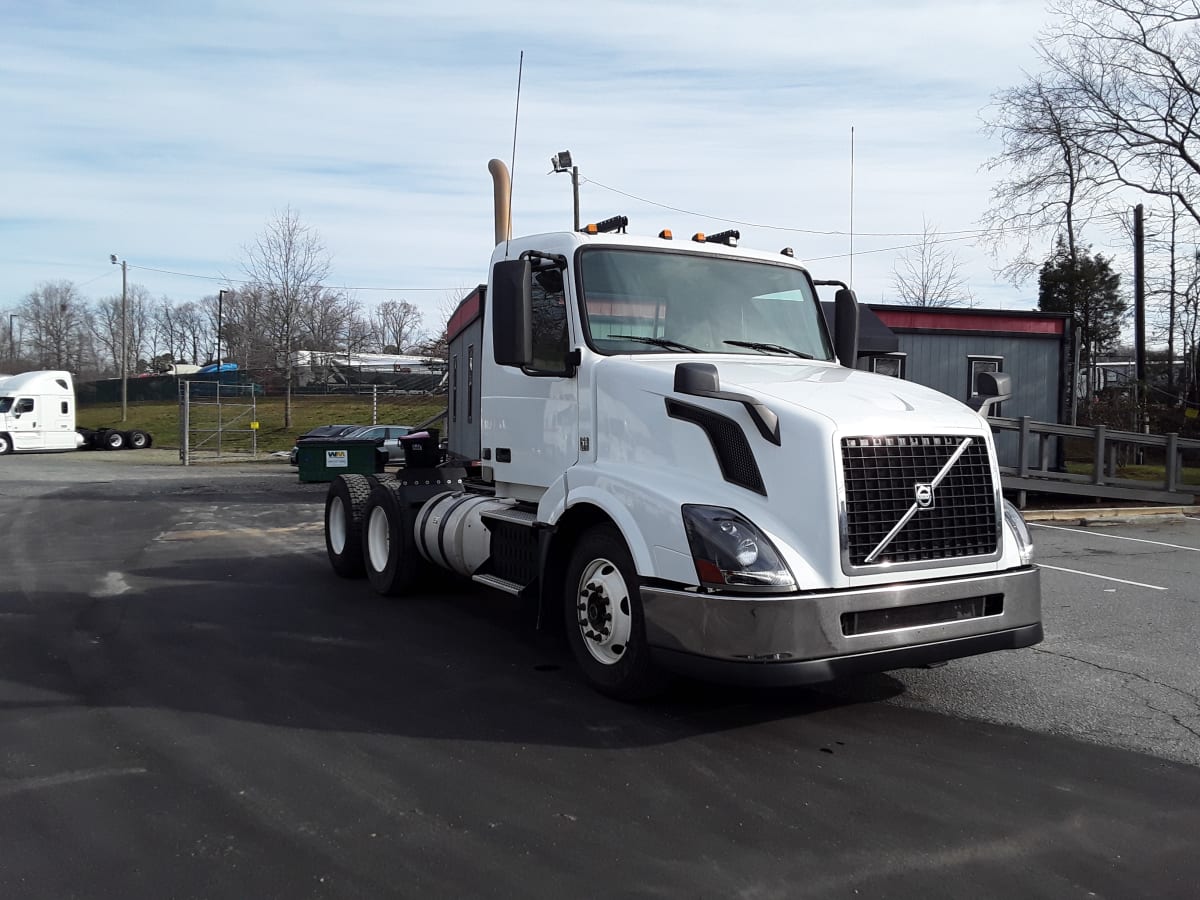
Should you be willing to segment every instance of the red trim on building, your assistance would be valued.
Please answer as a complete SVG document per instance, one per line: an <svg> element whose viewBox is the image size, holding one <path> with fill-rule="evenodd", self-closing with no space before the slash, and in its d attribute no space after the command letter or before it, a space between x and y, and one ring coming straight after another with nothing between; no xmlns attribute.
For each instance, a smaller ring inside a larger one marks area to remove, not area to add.
<svg viewBox="0 0 1200 900"><path fill-rule="evenodd" d="M945 311L925 309L912 309L882 308L872 306L872 310L885 325L893 329L904 329L946 331L981 331L1029 334L1063 335L1065 326L1065 317L1040 313L1001 312L995 311Z"/></svg>
<svg viewBox="0 0 1200 900"><path fill-rule="evenodd" d="M481 302L483 290L482 286L473 290L459 305L447 323L447 340L451 341L456 337L472 322L479 317L481 309Z"/></svg>

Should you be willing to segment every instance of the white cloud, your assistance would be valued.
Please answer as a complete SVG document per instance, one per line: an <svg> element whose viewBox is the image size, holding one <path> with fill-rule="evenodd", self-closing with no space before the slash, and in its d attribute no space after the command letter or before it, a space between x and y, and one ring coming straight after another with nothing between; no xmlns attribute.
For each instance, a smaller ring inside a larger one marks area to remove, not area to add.
<svg viewBox="0 0 1200 900"><path fill-rule="evenodd" d="M856 2L826 7L769 3L611 2L554 8L538 3L277 2L196 4L57 2L0 11L0 108L5 109L6 139L0 143L0 306L15 302L41 281L69 277L94 297L113 292L106 257L115 251L135 265L208 276L236 275L240 253L277 209L290 205L321 233L334 256L335 280L350 286L438 289L408 296L431 311L450 292L482 280L491 242L489 157L510 158L518 55L525 50L513 215L518 232L567 227L571 214L569 178L546 175L550 153L570 147L585 177L652 201L716 217L819 231L847 231L850 217L850 127L855 127L855 247L860 252L907 242L861 232L920 232L923 217L944 231L972 228L986 207L989 180L978 168L994 149L979 132L978 114L993 91L1019 82L1043 19L1040 3ZM672 213L585 183L582 192L585 219L625 212L639 232L725 228L718 219ZM850 240L743 227L743 244L773 249L791 244L803 258L846 253ZM886 295L896 253L865 253L854 260L855 282L866 300ZM188 299L215 292L221 283L138 270L132 274L153 293ZM1019 299L992 281L986 257L962 247L980 299ZM847 277L845 258L818 263L822 276Z"/></svg>

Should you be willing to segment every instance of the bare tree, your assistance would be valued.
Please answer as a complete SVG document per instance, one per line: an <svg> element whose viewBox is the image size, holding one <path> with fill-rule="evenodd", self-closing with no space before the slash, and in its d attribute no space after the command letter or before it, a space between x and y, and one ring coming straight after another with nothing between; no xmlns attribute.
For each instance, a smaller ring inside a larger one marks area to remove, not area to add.
<svg viewBox="0 0 1200 900"><path fill-rule="evenodd" d="M1040 53L1072 122L1073 143L1081 165L1098 183L1174 200L1194 220L1200 224L1200 4L1193 0L1058 0L1049 7L1057 22L1042 41Z"/></svg>
<svg viewBox="0 0 1200 900"><path fill-rule="evenodd" d="M1042 264L1031 249L1037 236L1049 237L1051 244L1063 237L1072 260L1076 260L1082 213L1093 207L1092 196L1101 192L1084 166L1085 156L1078 148L1079 126L1072 117L1075 111L1065 87L1047 76L1035 76L1022 86L1005 90L994 96L984 130L1001 139L1003 150L984 165L990 171L1006 171L1006 176L993 187L990 208L983 218L985 241L997 257L1016 242L1016 250L1001 268L1001 273L1018 285L1028 280Z"/></svg>
<svg viewBox="0 0 1200 900"><path fill-rule="evenodd" d="M403 354L411 351L419 339L423 316L419 309L413 304L406 301L387 300L379 304L371 315L372 324L379 338L381 352Z"/></svg>
<svg viewBox="0 0 1200 900"><path fill-rule="evenodd" d="M31 361L37 368L70 370L79 373L91 355L89 312L74 284L70 281L44 282L25 297L17 308L22 324L22 338Z"/></svg>
<svg viewBox="0 0 1200 900"><path fill-rule="evenodd" d="M900 302L906 305L938 307L947 307L969 304L973 299L962 271L962 263L955 254L944 246L937 230L923 219L922 241L900 257L893 272L893 288Z"/></svg>
<svg viewBox="0 0 1200 900"><path fill-rule="evenodd" d="M139 372L139 361L147 356L154 325L153 303L145 287L138 284L130 284L126 292L125 317L122 321L122 300L119 294L99 301L94 304L91 329L99 351L103 353L106 367L111 360L112 371L120 373L120 358L123 336L127 354L127 372Z"/></svg>
<svg viewBox="0 0 1200 900"><path fill-rule="evenodd" d="M288 207L270 221L254 243L244 249L243 268L251 284L260 289L267 317L267 332L276 356L276 366L284 373L285 389L284 427L292 426L292 387L297 339L301 332L303 307L319 292L331 266L331 259L318 233L301 222L298 214Z"/></svg>

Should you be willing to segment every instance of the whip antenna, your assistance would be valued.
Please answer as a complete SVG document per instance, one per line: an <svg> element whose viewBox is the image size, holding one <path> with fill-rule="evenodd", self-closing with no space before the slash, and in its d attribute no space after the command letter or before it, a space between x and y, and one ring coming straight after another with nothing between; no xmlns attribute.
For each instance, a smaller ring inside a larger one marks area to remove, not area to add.
<svg viewBox="0 0 1200 900"><path fill-rule="evenodd" d="M518 128L521 85L523 69L523 49L519 55L518 77L514 121L511 162L510 167L510 185L509 194L511 198L512 192L512 185L515 180L515 159L517 144L517 134ZM510 200L507 228L508 236L506 243L505 257L508 255L508 243L511 239L512 225L511 200Z"/></svg>

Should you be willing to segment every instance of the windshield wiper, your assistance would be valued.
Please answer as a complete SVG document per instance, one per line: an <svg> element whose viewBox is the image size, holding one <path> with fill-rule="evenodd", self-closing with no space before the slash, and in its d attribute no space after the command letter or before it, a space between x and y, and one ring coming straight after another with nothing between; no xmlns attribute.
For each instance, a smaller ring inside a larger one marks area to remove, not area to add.
<svg viewBox="0 0 1200 900"><path fill-rule="evenodd" d="M805 359L816 359L812 355L780 344L750 341L728 340L724 340L723 343L735 346L748 348L764 352L784 353Z"/></svg>
<svg viewBox="0 0 1200 900"><path fill-rule="evenodd" d="M649 344L669 349L696 353L707 352L697 348L680 342L665 338L616 334L608 334L606 338L615 339L620 339Z"/></svg>

